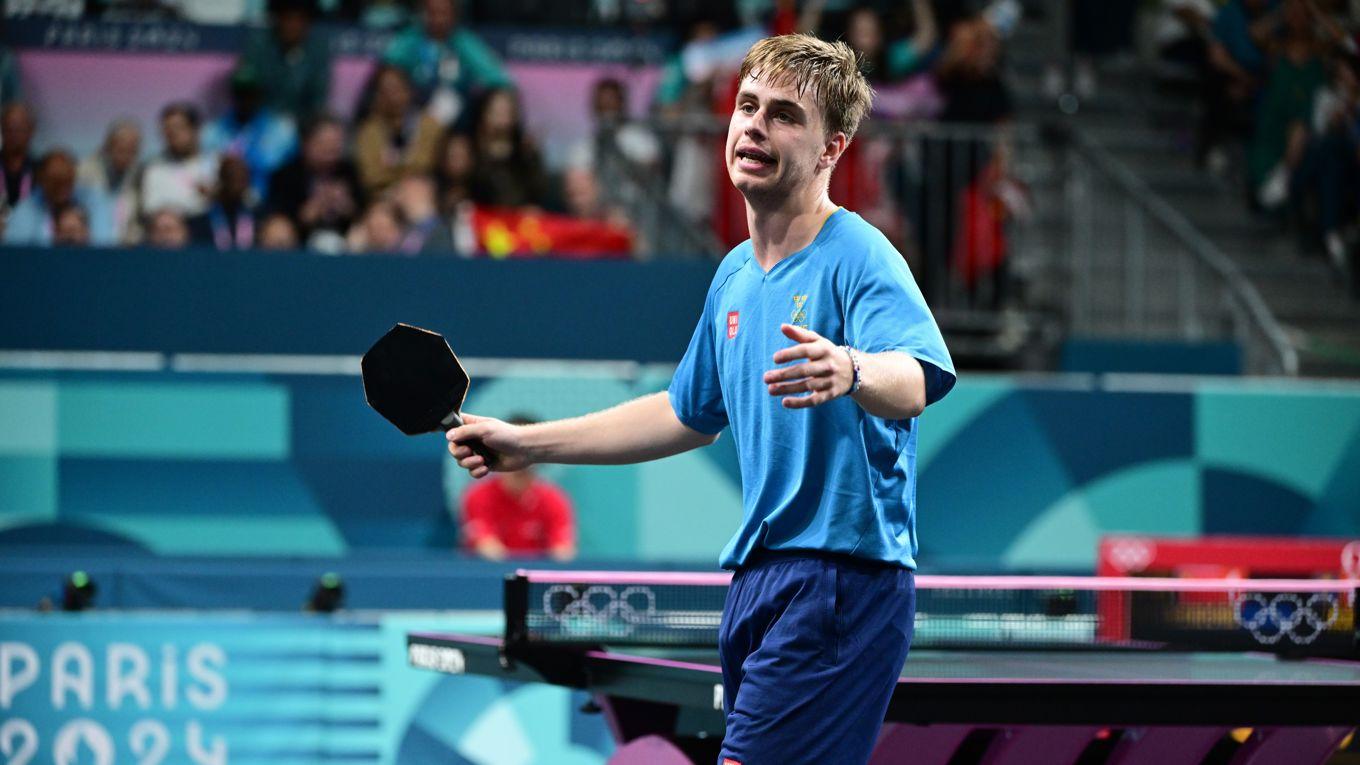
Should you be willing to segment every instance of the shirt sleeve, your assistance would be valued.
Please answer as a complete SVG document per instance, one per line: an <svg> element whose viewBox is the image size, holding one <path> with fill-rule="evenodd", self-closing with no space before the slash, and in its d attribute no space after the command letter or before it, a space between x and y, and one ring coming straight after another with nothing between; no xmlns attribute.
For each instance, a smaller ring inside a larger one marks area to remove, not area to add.
<svg viewBox="0 0 1360 765"><path fill-rule="evenodd" d="M889 247L873 247L864 259L861 270L852 277L844 304L846 308L846 341L850 346L866 353L900 351L912 356L921 363L925 376L927 405L940 400L951 390L956 380L955 370L941 333L905 261Z"/></svg>
<svg viewBox="0 0 1360 765"><path fill-rule="evenodd" d="M554 486L550 486L549 490L545 492L547 532L546 536L548 547L555 548L567 545L575 546L576 541L576 527L573 507L566 493Z"/></svg>
<svg viewBox="0 0 1360 765"><path fill-rule="evenodd" d="M712 310L713 298L711 290L704 310L685 353L673 376L668 392L671 405L677 417L684 425L698 432L711 435L720 432L728 423L728 415L722 395L714 346L716 330Z"/></svg>
<svg viewBox="0 0 1360 765"><path fill-rule="evenodd" d="M474 86L482 88L513 87L514 83L493 50L473 34L460 29L455 38L455 45L459 59L468 67L470 80Z"/></svg>

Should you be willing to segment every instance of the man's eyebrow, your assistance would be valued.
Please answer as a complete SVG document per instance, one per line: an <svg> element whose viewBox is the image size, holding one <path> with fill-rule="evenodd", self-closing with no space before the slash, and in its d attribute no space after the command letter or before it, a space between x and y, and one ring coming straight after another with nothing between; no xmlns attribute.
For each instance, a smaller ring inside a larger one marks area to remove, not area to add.
<svg viewBox="0 0 1360 765"><path fill-rule="evenodd" d="M793 100L778 98L768 100L769 105L773 108L779 108L788 109L803 115L805 111L801 104ZM757 94L752 91L743 89L739 91L737 96L738 100L746 99L759 100Z"/></svg>

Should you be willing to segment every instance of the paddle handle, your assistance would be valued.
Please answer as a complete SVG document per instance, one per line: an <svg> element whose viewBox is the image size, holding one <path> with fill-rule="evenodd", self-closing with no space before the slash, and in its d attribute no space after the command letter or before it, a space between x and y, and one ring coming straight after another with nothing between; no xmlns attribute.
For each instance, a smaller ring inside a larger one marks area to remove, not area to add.
<svg viewBox="0 0 1360 765"><path fill-rule="evenodd" d="M498 459L496 453L490 449L479 439L456 442L462 445L466 445L476 454L483 457L488 468L494 469ZM441 425L445 431L449 429L462 426L464 422L460 414L456 410L441 420Z"/></svg>

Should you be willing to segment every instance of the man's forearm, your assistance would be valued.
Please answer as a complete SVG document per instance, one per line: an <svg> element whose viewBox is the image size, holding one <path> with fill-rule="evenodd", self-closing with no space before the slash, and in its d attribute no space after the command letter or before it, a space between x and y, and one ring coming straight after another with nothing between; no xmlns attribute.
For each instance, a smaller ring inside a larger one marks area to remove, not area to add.
<svg viewBox="0 0 1360 765"><path fill-rule="evenodd" d="M713 443L717 437L700 433L684 425L675 415L666 391L639 398L611 408L579 417L524 426L523 442L533 462L541 463L598 464L624 464L658 459Z"/></svg>
<svg viewBox="0 0 1360 765"><path fill-rule="evenodd" d="M924 370L916 359L902 352L891 351L874 354L856 352L860 366L861 387L851 398L869 414L887 419L907 419L917 416L924 410L926 403Z"/></svg>

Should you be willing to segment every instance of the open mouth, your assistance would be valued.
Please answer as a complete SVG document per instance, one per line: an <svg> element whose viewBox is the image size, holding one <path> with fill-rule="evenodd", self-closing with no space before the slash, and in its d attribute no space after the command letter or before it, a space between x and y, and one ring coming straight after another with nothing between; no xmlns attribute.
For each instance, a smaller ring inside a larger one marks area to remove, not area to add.
<svg viewBox="0 0 1360 765"><path fill-rule="evenodd" d="M739 159L758 163L762 165L773 165L775 161L773 157L757 149L746 147L736 149L735 155Z"/></svg>

